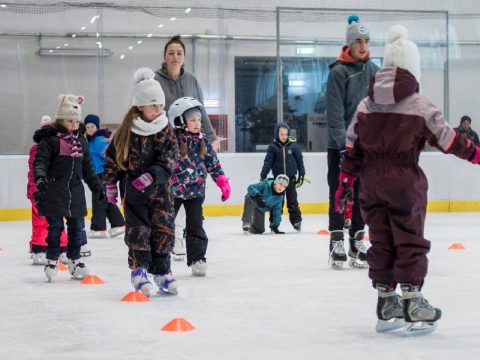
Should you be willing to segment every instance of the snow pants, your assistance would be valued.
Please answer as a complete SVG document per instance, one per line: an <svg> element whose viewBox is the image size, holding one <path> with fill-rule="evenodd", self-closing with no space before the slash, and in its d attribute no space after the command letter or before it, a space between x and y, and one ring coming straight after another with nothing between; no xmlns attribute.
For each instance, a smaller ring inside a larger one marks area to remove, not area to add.
<svg viewBox="0 0 480 360"><path fill-rule="evenodd" d="M38 214L38 211L34 200L31 200L32 220L32 231L30 243L30 251L34 253L46 252L47 244L46 239L48 235L48 223L45 217ZM60 247L66 250L67 244L67 236L65 231L62 231L60 238Z"/></svg>
<svg viewBox="0 0 480 360"><path fill-rule="evenodd" d="M427 253L430 249L430 242L424 238L424 226L426 213L428 182L423 172L415 161L402 163L395 161L376 162L372 165L365 165L368 161L364 160L364 166L362 170L359 197L363 218L368 226L371 245L367 253L367 261L369 265L369 276L374 287L377 283L388 284L393 288L399 283L411 284L415 286L422 286L427 273L428 265Z"/></svg>

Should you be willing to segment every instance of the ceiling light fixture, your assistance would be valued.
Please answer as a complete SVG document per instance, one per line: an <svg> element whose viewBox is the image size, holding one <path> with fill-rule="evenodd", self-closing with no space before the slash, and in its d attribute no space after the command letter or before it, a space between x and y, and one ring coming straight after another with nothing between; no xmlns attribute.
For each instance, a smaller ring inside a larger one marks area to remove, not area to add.
<svg viewBox="0 0 480 360"><path fill-rule="evenodd" d="M0 4L1 9L2 8L6 8L8 6L5 4Z"/></svg>
<svg viewBox="0 0 480 360"><path fill-rule="evenodd" d="M51 49L41 49L38 51L39 55L44 56L70 56L87 57L91 56L92 57L102 56L103 57L111 56L113 53L111 50L102 48L103 49L77 49L70 48L66 49L59 49L55 50Z"/></svg>
<svg viewBox="0 0 480 360"><path fill-rule="evenodd" d="M190 13L192 9L191 8L187 8L185 11L185 13Z"/></svg>
<svg viewBox="0 0 480 360"><path fill-rule="evenodd" d="M147 35L147 38L151 38L153 35L154 34L150 33Z"/></svg>
<svg viewBox="0 0 480 360"><path fill-rule="evenodd" d="M125 58L125 54L121 54L120 57L121 61L122 60Z"/></svg>
<svg viewBox="0 0 480 360"><path fill-rule="evenodd" d="M139 45L143 43L143 41L142 40L138 40L137 43L138 45L139 43Z"/></svg>
<svg viewBox="0 0 480 360"><path fill-rule="evenodd" d="M133 50L133 46L129 46L128 49L129 50Z"/></svg>
<svg viewBox="0 0 480 360"><path fill-rule="evenodd" d="M170 18L171 21L174 21L178 18L175 17Z"/></svg>
<svg viewBox="0 0 480 360"><path fill-rule="evenodd" d="M160 28L164 27L164 24L160 24L159 23L158 28Z"/></svg>
<svg viewBox="0 0 480 360"><path fill-rule="evenodd" d="M86 29L86 26L83 26L80 28L82 31Z"/></svg>
<svg viewBox="0 0 480 360"><path fill-rule="evenodd" d="M96 15L92 17L90 21L91 25L92 24L101 17L99 16L101 15Z"/></svg>

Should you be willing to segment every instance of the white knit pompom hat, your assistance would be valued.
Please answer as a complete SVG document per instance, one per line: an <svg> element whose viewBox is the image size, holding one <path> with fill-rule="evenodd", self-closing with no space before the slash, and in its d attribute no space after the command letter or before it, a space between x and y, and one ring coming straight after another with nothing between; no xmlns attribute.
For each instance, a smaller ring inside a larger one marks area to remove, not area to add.
<svg viewBox="0 0 480 360"><path fill-rule="evenodd" d="M388 43L385 48L383 63L384 67L391 66L396 66L408 70L416 79L419 84L421 76L420 59L420 54L417 45L408 39L408 32L406 28L400 25L396 25L391 27L388 34Z"/></svg>
<svg viewBox="0 0 480 360"><path fill-rule="evenodd" d="M134 75L136 85L135 86L135 95L132 101L132 106L140 106L156 104L161 105L165 105L165 96L162 88L159 82L154 79L155 74L152 69L145 67L137 69Z"/></svg>

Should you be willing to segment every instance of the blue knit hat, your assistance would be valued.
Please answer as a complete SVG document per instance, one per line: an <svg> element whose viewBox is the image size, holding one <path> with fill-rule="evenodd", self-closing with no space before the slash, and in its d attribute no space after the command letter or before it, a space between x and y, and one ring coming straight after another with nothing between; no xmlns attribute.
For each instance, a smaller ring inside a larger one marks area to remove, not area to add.
<svg viewBox="0 0 480 360"><path fill-rule="evenodd" d="M100 119L97 115L91 114L90 114L86 116L84 120L84 124L86 125L89 123L90 123L94 124L97 128L98 130L100 127Z"/></svg>

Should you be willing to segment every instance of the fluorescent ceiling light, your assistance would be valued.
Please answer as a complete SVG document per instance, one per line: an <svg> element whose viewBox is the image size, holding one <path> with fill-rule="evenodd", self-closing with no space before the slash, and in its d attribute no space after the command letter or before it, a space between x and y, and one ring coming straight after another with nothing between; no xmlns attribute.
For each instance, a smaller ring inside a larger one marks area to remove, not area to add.
<svg viewBox="0 0 480 360"><path fill-rule="evenodd" d="M190 13L192 9L191 8L187 8L185 11L185 13Z"/></svg>
<svg viewBox="0 0 480 360"><path fill-rule="evenodd" d="M2 8L6 8L8 6L5 4L0 4L1 9Z"/></svg>
<svg viewBox="0 0 480 360"><path fill-rule="evenodd" d="M79 29L84 30L86 29L86 26L83 26Z"/></svg>
<svg viewBox="0 0 480 360"><path fill-rule="evenodd" d="M175 17L170 18L171 21L174 21L178 18Z"/></svg>
<svg viewBox="0 0 480 360"><path fill-rule="evenodd" d="M143 41L142 40L138 40L137 43L138 45L139 43L139 45L143 43Z"/></svg>
<svg viewBox="0 0 480 360"><path fill-rule="evenodd" d="M297 47L296 50L296 54L299 55L315 55L316 51L315 47Z"/></svg>
<svg viewBox="0 0 480 360"><path fill-rule="evenodd" d="M121 54L120 57L121 61L122 60L125 58L125 54Z"/></svg>
<svg viewBox="0 0 480 360"><path fill-rule="evenodd" d="M112 55L113 53L111 50L102 48L103 49L75 49L71 48L65 49L49 49L45 48L38 51L39 55L44 56L76 56L83 57L83 56L87 57L92 56L92 57L101 56L106 57Z"/></svg>
<svg viewBox="0 0 480 360"><path fill-rule="evenodd" d="M153 35L154 34L150 33L147 35L147 38L151 38Z"/></svg>
<svg viewBox="0 0 480 360"><path fill-rule="evenodd" d="M159 23L158 28L160 28L164 27L164 24L160 24Z"/></svg>
<svg viewBox="0 0 480 360"><path fill-rule="evenodd" d="M100 15L96 15L92 17L90 21L91 25L92 24L98 19L99 19Z"/></svg>

